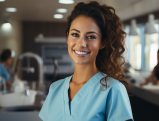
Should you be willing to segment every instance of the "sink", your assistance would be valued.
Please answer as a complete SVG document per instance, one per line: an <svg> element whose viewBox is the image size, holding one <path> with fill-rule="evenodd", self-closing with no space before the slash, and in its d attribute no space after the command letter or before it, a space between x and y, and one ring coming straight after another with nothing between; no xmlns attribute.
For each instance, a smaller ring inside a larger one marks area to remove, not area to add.
<svg viewBox="0 0 159 121"><path fill-rule="evenodd" d="M42 106L33 106L29 105L31 106L17 106L13 107L5 108L5 111L14 112L19 112L32 111L40 111L41 107Z"/></svg>
<svg viewBox="0 0 159 121"><path fill-rule="evenodd" d="M30 95L27 96L23 93L25 92L16 92L12 93L0 94L0 107L7 107L22 106L29 105L33 105L35 101L35 97L37 93L35 90L28 90L30 91Z"/></svg>
<svg viewBox="0 0 159 121"><path fill-rule="evenodd" d="M153 90L159 90L159 85L144 85L143 88Z"/></svg>

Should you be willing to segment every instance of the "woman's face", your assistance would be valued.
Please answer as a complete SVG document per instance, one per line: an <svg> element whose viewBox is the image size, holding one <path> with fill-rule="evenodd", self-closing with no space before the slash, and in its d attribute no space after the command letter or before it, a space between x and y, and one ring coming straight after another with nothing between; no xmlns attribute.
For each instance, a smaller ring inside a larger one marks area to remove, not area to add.
<svg viewBox="0 0 159 121"><path fill-rule="evenodd" d="M10 66L12 64L13 58L8 58L6 62L7 65Z"/></svg>
<svg viewBox="0 0 159 121"><path fill-rule="evenodd" d="M75 19L72 22L70 28L69 33L67 36L68 51L70 56L76 64L83 64L94 63L96 59L96 57L100 48L101 49L105 46L101 46L101 36L102 36L99 28L97 24L93 18L87 17L82 15L80 16L79 16Z"/></svg>

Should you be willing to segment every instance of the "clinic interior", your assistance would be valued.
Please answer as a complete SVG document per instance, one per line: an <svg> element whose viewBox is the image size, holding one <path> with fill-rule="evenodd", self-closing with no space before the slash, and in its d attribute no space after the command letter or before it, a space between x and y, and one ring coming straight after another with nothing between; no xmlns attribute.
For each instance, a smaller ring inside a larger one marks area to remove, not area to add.
<svg viewBox="0 0 159 121"><path fill-rule="evenodd" d="M23 118L23 120L40 121L38 114L47 95L49 85L55 81L64 78L73 74L74 68L74 62L70 57L67 50L66 36L67 18L70 14L74 6L79 2L88 2L91 0L22 0L0 0L0 53L5 49L10 49L14 55L13 61L10 66L12 72L10 81L13 83L14 88L25 88L25 98L27 97L28 102L24 106L19 97L15 98L14 92L11 92L3 94L4 90L2 87L0 90L0 116L9 121L9 118L17 121ZM99 3L113 6L115 9L122 22L122 28L127 34L125 41L126 50L123 55L125 58L125 63L122 67L126 78L130 84L129 97L131 104L133 115L135 121L159 121L158 111L159 113L159 84L157 76L150 79L150 76L155 67L158 63L158 58L157 53L159 46L159 0L98 0ZM43 89L42 96L38 93L39 89ZM7 100L12 100L12 102L4 101L4 95ZM156 82L152 81L155 77ZM16 87L15 84L22 86ZM150 82L146 82L148 78ZM26 92L30 91L30 95ZM17 81L20 80L20 83Z"/></svg>

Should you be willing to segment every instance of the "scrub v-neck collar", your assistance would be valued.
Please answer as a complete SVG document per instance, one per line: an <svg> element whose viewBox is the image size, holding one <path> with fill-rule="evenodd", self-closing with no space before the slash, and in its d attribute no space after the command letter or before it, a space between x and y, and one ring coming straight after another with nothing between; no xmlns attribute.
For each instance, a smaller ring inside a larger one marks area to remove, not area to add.
<svg viewBox="0 0 159 121"><path fill-rule="evenodd" d="M67 115L68 117L71 116L71 109L73 105L73 104L78 103L78 102L82 97L83 95L87 93L87 91L92 87L92 83L93 84L97 81L99 81L100 84L100 81L98 80L100 80L106 76L106 74L101 72L98 72L92 76L81 88L76 94L70 103L69 104L69 99L68 94L69 84L73 75L73 74L67 78L64 85L65 85L64 88L64 104L66 117Z"/></svg>

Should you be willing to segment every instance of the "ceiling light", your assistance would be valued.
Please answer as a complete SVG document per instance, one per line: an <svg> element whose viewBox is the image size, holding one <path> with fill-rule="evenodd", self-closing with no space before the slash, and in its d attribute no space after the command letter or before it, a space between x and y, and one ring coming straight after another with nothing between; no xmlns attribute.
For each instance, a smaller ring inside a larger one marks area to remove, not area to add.
<svg viewBox="0 0 159 121"><path fill-rule="evenodd" d="M148 18L148 22L145 28L145 34L150 34L157 33L157 32L154 26L154 15L153 14L149 14Z"/></svg>
<svg viewBox="0 0 159 121"><path fill-rule="evenodd" d="M59 3L66 4L73 4L75 2L72 0L59 0Z"/></svg>
<svg viewBox="0 0 159 121"><path fill-rule="evenodd" d="M62 13L66 13L67 11L67 9L61 8L60 8L56 10L57 12Z"/></svg>
<svg viewBox="0 0 159 121"><path fill-rule="evenodd" d="M131 26L130 30L129 35L134 36L138 36L138 34L136 30L136 22L133 18L133 20L131 20Z"/></svg>
<svg viewBox="0 0 159 121"><path fill-rule="evenodd" d="M16 12L18 10L15 8L6 8L6 11L9 12Z"/></svg>
<svg viewBox="0 0 159 121"><path fill-rule="evenodd" d="M0 2L4 2L6 0L0 0Z"/></svg>
<svg viewBox="0 0 159 121"><path fill-rule="evenodd" d="M12 28L11 24L8 22L6 22L2 24L1 29L6 32L11 30Z"/></svg>
<svg viewBox="0 0 159 121"><path fill-rule="evenodd" d="M58 19L62 19L63 17L63 15L61 14L54 14L54 18Z"/></svg>

